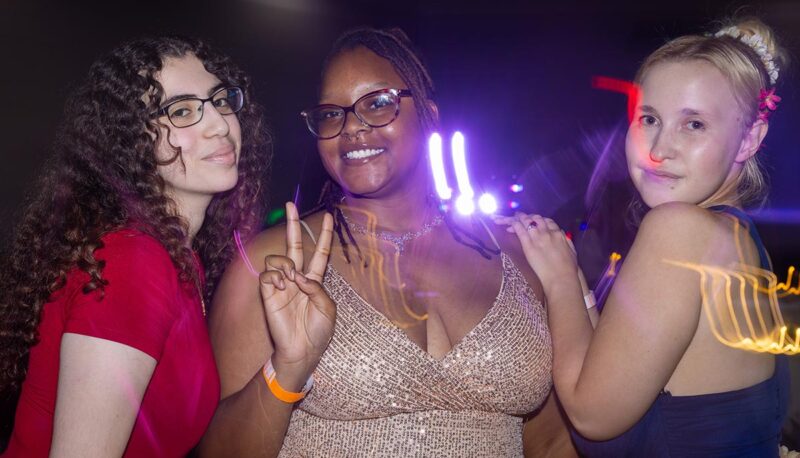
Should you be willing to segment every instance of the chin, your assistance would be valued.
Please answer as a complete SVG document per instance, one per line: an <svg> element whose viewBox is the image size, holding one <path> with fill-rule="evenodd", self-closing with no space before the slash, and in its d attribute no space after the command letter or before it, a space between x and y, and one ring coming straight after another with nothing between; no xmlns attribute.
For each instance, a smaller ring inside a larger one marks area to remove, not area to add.
<svg viewBox="0 0 800 458"><path fill-rule="evenodd" d="M374 179L375 177L372 179L366 180L362 179L356 180L336 180L344 191L350 194L367 196L371 196L375 194L379 194L386 188L388 183L384 180L378 179Z"/></svg>
<svg viewBox="0 0 800 458"><path fill-rule="evenodd" d="M213 188L213 193L215 194L229 191L235 187L238 182L238 174L225 180L220 180Z"/></svg>

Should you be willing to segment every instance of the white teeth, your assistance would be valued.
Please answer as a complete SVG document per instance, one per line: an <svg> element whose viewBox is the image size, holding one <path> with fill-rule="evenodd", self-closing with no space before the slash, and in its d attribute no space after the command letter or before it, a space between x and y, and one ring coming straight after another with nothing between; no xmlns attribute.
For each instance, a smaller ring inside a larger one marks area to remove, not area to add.
<svg viewBox="0 0 800 458"><path fill-rule="evenodd" d="M385 150L382 147L377 149L365 149L350 151L344 156L348 159L362 159L374 156L380 154Z"/></svg>

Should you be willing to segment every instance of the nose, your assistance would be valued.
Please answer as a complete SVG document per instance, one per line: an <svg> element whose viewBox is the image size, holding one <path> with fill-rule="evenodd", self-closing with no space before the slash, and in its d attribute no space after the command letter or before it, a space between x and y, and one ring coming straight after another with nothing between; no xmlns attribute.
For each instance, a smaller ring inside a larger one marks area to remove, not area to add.
<svg viewBox="0 0 800 458"><path fill-rule="evenodd" d="M206 101L203 105L203 117L201 121L203 124L203 131L205 135L210 137L217 136L226 136L229 132L230 129L226 115L221 115L211 101Z"/></svg>
<svg viewBox="0 0 800 458"><path fill-rule="evenodd" d="M665 131L661 130L653 137L651 146L650 147L649 157L651 161L658 163L662 162L666 159L674 158L675 154L674 149L670 140L669 136Z"/></svg>
<svg viewBox="0 0 800 458"><path fill-rule="evenodd" d="M349 110L345 112L344 125L341 134L342 135L348 138L355 138L372 128L360 119L356 114L354 110Z"/></svg>

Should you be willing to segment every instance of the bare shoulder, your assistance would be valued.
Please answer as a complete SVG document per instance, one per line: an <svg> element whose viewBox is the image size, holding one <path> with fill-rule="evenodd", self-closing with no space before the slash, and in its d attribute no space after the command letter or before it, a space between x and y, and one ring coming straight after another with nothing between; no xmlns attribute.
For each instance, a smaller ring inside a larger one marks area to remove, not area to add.
<svg viewBox="0 0 800 458"><path fill-rule="evenodd" d="M522 273L530 287L531 287L538 297L544 297L542 286L538 277L530 267L522 248L520 241L514 233L506 232L506 225L498 225L491 221L487 221L486 224L489 230L496 240L501 251L507 255ZM488 242L494 246L492 241Z"/></svg>
<svg viewBox="0 0 800 458"><path fill-rule="evenodd" d="M646 227L662 228L673 230L684 228L701 229L710 227L713 223L715 219L712 212L696 205L680 202L669 202L657 206L651 209L645 216L642 222L642 227Z"/></svg>
<svg viewBox="0 0 800 458"><path fill-rule="evenodd" d="M728 262L735 253L730 218L692 204L673 202L654 207L645 216L637 234L633 249L643 250L673 255L687 261L710 263Z"/></svg>
<svg viewBox="0 0 800 458"><path fill-rule="evenodd" d="M286 249L286 235L287 225L283 223L271 227L258 234L250 241L245 246L246 251L251 260L263 260L266 256L276 254L285 255ZM322 230L322 226L324 211L318 211L308 215L304 215L300 220L307 225L314 237L313 240L305 227L301 230L304 246L314 247L314 240L318 238Z"/></svg>

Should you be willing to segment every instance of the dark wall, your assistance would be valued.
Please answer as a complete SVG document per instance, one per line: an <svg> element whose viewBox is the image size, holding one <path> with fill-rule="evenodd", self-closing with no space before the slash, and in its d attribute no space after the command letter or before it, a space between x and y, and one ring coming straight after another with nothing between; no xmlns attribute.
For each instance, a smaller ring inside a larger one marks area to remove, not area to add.
<svg viewBox="0 0 800 458"><path fill-rule="evenodd" d="M742 3L700 1L644 2L579 2L429 1L398 2L301 0L234 0L214 2L48 2L33 0L3 0L0 4L0 61L4 67L0 81L6 109L0 124L0 197L0 236L8 234L27 186L44 160L67 93L80 80L94 59L125 39L145 34L178 33L202 36L226 50L253 75L259 100L266 108L274 133L276 154L271 186L273 207L292 197L298 188L306 209L316 200L324 175L315 152L315 145L300 121L299 110L315 103L320 63L329 45L342 30L357 25L400 26L406 30L424 54L434 77L444 132L460 129L467 135L468 155L478 183L508 199L516 197L526 209L556 214L564 227L576 227L585 216L583 204L587 180L597 160L595 149L625 118L625 99L621 95L591 88L593 74L630 79L642 58L670 37L706 29L711 20L740 11ZM769 211L760 222L779 270L800 259L800 210L796 172L800 167L800 134L795 126L800 121L797 72L783 72L780 93L784 100L773 117L763 156L773 181ZM795 57L800 44L800 4L787 0L749 3L743 11L758 15L775 28ZM513 197L506 188L516 180L526 185L525 193Z"/></svg>

